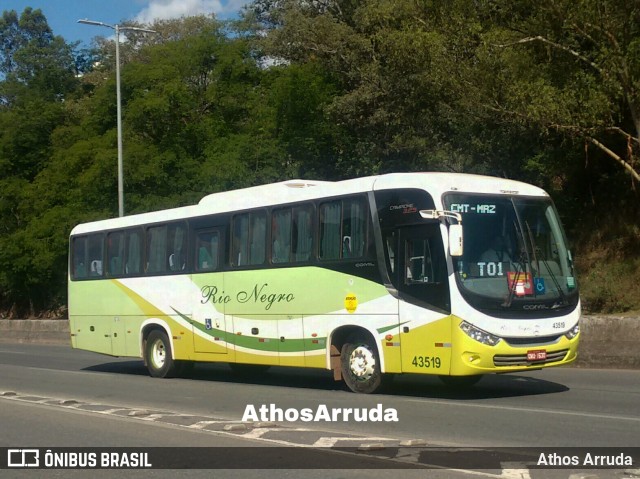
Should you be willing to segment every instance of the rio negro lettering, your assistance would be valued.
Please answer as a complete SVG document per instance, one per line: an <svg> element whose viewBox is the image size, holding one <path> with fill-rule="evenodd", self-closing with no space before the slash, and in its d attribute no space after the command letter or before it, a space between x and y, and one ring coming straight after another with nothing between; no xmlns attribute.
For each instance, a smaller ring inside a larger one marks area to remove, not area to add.
<svg viewBox="0 0 640 479"><path fill-rule="evenodd" d="M274 292L269 290L267 282L260 285L256 284L252 289L238 291L235 296L236 301L241 304L251 303L262 304L266 311L270 310L274 304L281 303L291 303L295 298L294 293L280 292ZM201 303L205 305L208 301L213 304L227 304L231 302L232 296L223 291L219 291L217 286L213 285L207 285L201 288Z"/></svg>

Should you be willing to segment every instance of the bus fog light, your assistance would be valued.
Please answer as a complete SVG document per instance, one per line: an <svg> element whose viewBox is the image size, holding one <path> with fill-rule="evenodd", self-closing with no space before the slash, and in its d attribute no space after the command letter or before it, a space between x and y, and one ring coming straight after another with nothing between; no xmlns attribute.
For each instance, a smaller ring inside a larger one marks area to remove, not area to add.
<svg viewBox="0 0 640 479"><path fill-rule="evenodd" d="M460 327L468 336L477 341L483 344L494 346L500 342L501 338L480 329L464 321L460 325Z"/></svg>
<svg viewBox="0 0 640 479"><path fill-rule="evenodd" d="M579 323L578 322L575 326L566 333L565 332L565 337L570 340L576 337L580 331Z"/></svg>

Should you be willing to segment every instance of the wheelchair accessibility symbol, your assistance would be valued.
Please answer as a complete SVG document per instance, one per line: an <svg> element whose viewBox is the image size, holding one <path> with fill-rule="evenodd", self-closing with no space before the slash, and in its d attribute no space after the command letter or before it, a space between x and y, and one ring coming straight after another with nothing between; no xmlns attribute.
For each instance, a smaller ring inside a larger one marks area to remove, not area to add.
<svg viewBox="0 0 640 479"><path fill-rule="evenodd" d="M544 278L534 278L534 284L536 293L542 295L546 293L546 289L545 285Z"/></svg>

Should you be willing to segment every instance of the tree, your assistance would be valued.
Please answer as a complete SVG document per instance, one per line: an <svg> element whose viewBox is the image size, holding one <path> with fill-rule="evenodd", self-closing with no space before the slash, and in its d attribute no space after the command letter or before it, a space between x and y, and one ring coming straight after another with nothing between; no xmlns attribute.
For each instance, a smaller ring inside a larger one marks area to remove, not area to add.
<svg viewBox="0 0 640 479"><path fill-rule="evenodd" d="M42 11L26 8L19 18L15 11L4 11L0 23L0 72L5 77L0 84L0 104L7 106L27 101L35 96L48 100L60 100L78 86L75 76L77 70L72 46L67 44L61 36L54 36Z"/></svg>
<svg viewBox="0 0 640 479"><path fill-rule="evenodd" d="M262 43L266 55L295 64L319 63L336 83L337 88L326 110L333 122L343 128L343 145L348 149L347 160L339 165L346 176L401 170L482 170L482 166L472 161L472 152L463 149L457 141L465 139L469 123L456 108L461 89L452 78L454 64L450 55L460 49L463 54L466 39L463 32L473 31L476 24L468 2L369 2L347 1L303 2L293 0L273 1L262 0L251 5L246 18L257 20L256 30L265 29L268 33Z"/></svg>
<svg viewBox="0 0 640 479"><path fill-rule="evenodd" d="M506 1L490 2L491 9L485 9L486 21L496 26L485 34L478 55L485 72L494 71L497 83L484 97L485 105L493 109L504 121L525 123L583 141L617 164L636 181L640 181L640 60L640 10L635 3L618 0L596 0L568 1L547 0L517 5Z"/></svg>
<svg viewBox="0 0 640 479"><path fill-rule="evenodd" d="M549 0L512 3L505 0L475 2L453 1L422 1L393 3L381 1L331 0L310 3L293 0L258 0L251 5L246 16L257 22L256 31L268 32L263 44L268 54L297 64L317 60L341 81L341 88L330 108L337 121L346 123L355 135L358 154L381 159L381 164L369 163L371 170L425 168L494 171L496 165L481 156L487 150L485 124L505 129L507 138L529 137L522 146L535 147L534 137L546 135L551 147L559 138L586 143L595 151L610 159L636 180L640 179L638 156L640 152L640 38L640 11L634 2L585 0L578 2ZM539 153L530 158L539 164Z"/></svg>

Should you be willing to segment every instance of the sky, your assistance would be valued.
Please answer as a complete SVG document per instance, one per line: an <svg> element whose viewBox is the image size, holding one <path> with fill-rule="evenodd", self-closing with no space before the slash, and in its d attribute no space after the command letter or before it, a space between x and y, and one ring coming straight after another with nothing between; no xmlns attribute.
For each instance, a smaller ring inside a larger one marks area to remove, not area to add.
<svg viewBox="0 0 640 479"><path fill-rule="evenodd" d="M92 39L97 36L111 37L112 33L109 29L102 27L78 24L77 20L85 18L110 24L114 24L129 20L136 20L142 23L149 23L155 19L165 19L178 18L185 16L215 13L217 18L224 19L235 17L241 9L249 0L0 0L0 11L14 10L20 15L26 7L42 10L54 34L62 36L67 42L81 41L90 47Z"/></svg>

